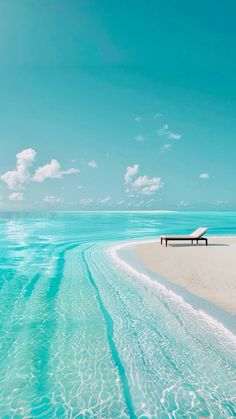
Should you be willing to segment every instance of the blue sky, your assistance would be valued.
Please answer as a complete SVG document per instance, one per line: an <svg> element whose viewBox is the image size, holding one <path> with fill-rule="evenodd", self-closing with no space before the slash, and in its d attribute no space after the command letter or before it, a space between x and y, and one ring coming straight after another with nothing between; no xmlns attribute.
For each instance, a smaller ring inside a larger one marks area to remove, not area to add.
<svg viewBox="0 0 236 419"><path fill-rule="evenodd" d="M0 107L0 210L56 210L88 210L223 209L236 209L235 189L236 185L236 126L235 122L236 108L236 1L217 2L209 0L194 2L182 0L154 1L134 0L114 2L106 0L34 0L8 1L0 0L0 90L1 94Z"/></svg>

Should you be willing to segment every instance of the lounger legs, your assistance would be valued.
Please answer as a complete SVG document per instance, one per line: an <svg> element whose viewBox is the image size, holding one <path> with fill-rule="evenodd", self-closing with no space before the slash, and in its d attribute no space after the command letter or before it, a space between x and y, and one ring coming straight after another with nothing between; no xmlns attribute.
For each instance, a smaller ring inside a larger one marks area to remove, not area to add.
<svg viewBox="0 0 236 419"><path fill-rule="evenodd" d="M204 238L194 239L189 239L187 240L191 240L191 244L194 244L194 240L195 240L197 245L199 244L199 241L204 240L207 247L208 243L208 239L203 237ZM166 248L168 244L168 239L164 238L161 238L161 246L163 242L164 239L165 245ZM173 240L175 240L174 238ZM176 240L178 240L177 238Z"/></svg>

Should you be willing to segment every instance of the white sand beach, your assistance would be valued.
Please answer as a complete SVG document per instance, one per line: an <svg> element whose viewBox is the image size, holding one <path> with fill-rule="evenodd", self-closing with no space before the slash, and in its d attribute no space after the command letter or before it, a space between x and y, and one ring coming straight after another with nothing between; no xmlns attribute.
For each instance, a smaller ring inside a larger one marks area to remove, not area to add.
<svg viewBox="0 0 236 419"><path fill-rule="evenodd" d="M158 242L150 242L139 244L135 246L135 253L146 266L151 271L158 274L174 283L186 288L190 292L215 304L224 310L232 314L236 315L236 237L220 237L216 238L209 238L209 245L205 246L204 244L192 245L188 243L180 242L171 243L166 247Z"/></svg>

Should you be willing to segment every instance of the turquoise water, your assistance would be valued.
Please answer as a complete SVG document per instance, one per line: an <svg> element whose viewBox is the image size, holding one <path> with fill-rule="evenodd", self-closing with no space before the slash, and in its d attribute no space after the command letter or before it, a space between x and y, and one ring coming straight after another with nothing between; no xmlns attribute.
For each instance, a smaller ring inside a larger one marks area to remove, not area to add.
<svg viewBox="0 0 236 419"><path fill-rule="evenodd" d="M153 280L128 269L107 247L117 241L155 237L161 233L186 233L199 226L209 226L211 235L236 235L236 212L180 213L76 213L2 214L0 218L1 273L0 280L0 418L33 418L37 417L84 418L232 418L236 416L236 404L235 337L221 325L197 311Z"/></svg>

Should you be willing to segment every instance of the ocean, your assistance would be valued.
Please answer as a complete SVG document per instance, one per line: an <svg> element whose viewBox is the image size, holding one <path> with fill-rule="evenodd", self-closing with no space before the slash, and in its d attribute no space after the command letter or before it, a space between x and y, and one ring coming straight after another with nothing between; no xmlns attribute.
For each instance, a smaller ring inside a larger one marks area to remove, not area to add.
<svg viewBox="0 0 236 419"><path fill-rule="evenodd" d="M188 233L200 226L209 228L209 236L236 235L236 212L50 212L46 213L0 213L0 418L161 418L232 418L236 416L236 371L235 367L236 351L236 337L225 325L204 312L199 301L199 311L192 307L190 303L171 291L155 278L143 274L123 263L114 247L126 241L157 238L160 234L177 233Z"/></svg>

